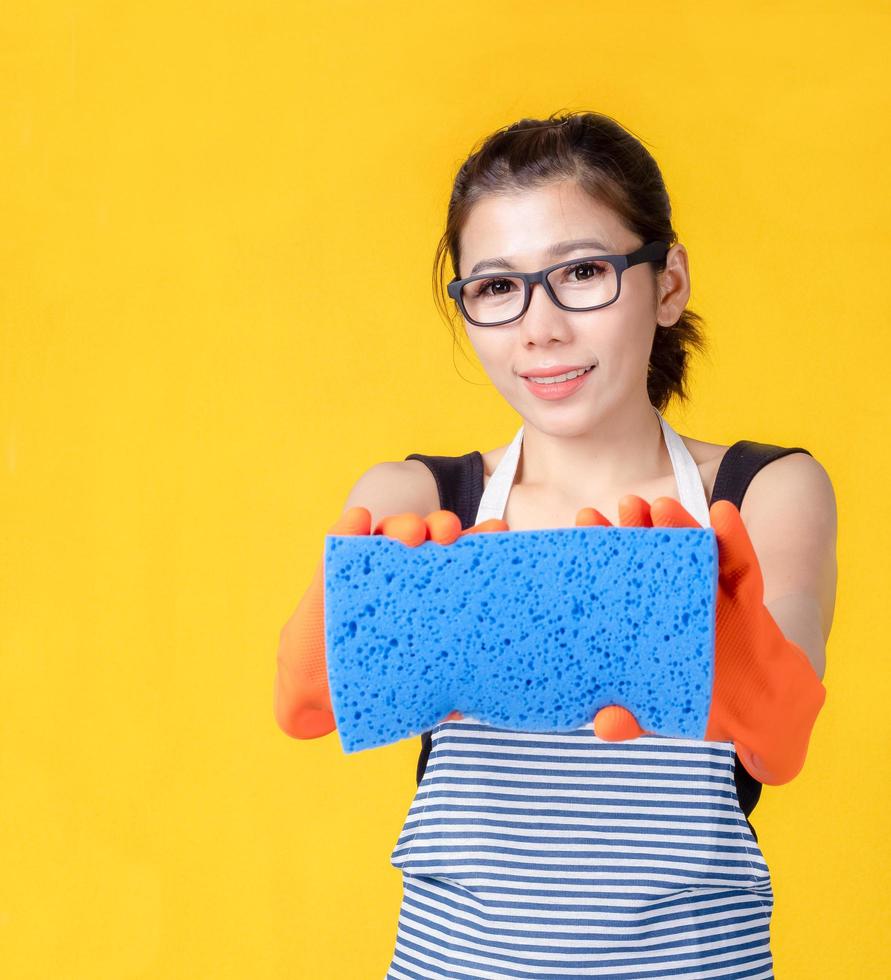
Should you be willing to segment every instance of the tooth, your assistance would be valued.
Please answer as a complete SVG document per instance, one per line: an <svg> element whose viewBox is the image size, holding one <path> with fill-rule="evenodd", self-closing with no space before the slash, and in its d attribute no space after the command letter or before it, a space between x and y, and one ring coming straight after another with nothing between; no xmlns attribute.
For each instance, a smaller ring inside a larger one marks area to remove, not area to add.
<svg viewBox="0 0 891 980"><path fill-rule="evenodd" d="M535 383L542 384L552 384L559 383L562 381L573 379L582 375L587 372L590 368L585 368L580 370L568 372L562 375L555 376L547 379L543 378L542 379L534 378L530 379Z"/></svg>

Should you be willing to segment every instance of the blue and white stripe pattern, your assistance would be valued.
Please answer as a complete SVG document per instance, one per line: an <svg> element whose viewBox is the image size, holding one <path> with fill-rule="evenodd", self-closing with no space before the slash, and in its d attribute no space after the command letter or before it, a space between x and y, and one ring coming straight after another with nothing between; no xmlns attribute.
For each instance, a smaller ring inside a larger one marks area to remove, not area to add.
<svg viewBox="0 0 891 980"><path fill-rule="evenodd" d="M736 798L733 743L645 735L622 743L598 739L590 722L571 732L541 734L496 729L467 717L434 726L427 767L391 856L391 864L403 872L403 897L388 980L499 978L542 980L584 976L639 980L773 977L769 930L774 897L768 867Z"/></svg>

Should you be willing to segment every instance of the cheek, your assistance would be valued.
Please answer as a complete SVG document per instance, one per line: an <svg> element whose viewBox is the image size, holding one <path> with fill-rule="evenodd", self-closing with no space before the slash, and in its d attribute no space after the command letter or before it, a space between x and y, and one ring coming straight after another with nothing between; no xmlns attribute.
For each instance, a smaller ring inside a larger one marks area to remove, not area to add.
<svg viewBox="0 0 891 980"><path fill-rule="evenodd" d="M648 357L652 341L653 327L649 325L649 313L624 308L613 311L607 308L597 320L598 310L589 315L593 318L585 324L585 347L600 358L602 363L609 362L621 364L627 361L637 362L641 356Z"/></svg>
<svg viewBox="0 0 891 980"><path fill-rule="evenodd" d="M509 337L505 331L498 331L494 329L490 332L486 332L484 328L470 327L466 329L468 337L479 361L489 375L503 376L512 374L512 352L513 348Z"/></svg>
<svg viewBox="0 0 891 980"><path fill-rule="evenodd" d="M620 364L627 355L629 345L629 325L627 317L605 312L599 319L596 311L589 315L591 318L580 332L579 350L595 355L599 361L599 369L610 371Z"/></svg>

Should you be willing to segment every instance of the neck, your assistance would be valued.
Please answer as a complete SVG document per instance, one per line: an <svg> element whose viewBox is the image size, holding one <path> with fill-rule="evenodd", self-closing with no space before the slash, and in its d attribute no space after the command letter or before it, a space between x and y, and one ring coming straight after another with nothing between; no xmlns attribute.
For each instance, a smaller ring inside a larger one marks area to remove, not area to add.
<svg viewBox="0 0 891 980"><path fill-rule="evenodd" d="M575 435L553 435L525 423L519 463L515 482L531 489L560 492L569 497L578 494L579 488L610 490L617 493L633 492L634 487L657 479L671 471L671 462L662 432L660 421L649 401L645 400L603 419L592 428Z"/></svg>

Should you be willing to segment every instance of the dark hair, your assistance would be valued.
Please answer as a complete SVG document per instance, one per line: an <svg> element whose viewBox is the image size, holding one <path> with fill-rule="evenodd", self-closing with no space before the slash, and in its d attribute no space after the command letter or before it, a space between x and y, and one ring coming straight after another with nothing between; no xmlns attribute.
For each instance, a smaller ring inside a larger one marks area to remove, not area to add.
<svg viewBox="0 0 891 980"><path fill-rule="evenodd" d="M461 313L450 303L445 287L447 253L457 276L460 259L460 232L474 204L485 195L538 187L558 180L573 179L595 199L614 209L627 227L645 241L663 240L672 245L679 239L671 223L671 205L658 164L640 140L609 116L592 112L570 112L550 115L546 120L524 118L489 135L467 159L456 175L448 206L446 228L435 253L433 281L435 302L457 340L454 321ZM702 317L687 308L673 326L656 328L648 368L647 385L650 402L662 412L673 396L688 401L685 379L691 351L706 352ZM665 269L665 260L654 265L656 273Z"/></svg>

